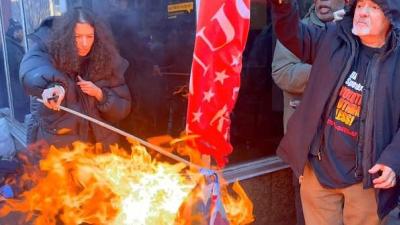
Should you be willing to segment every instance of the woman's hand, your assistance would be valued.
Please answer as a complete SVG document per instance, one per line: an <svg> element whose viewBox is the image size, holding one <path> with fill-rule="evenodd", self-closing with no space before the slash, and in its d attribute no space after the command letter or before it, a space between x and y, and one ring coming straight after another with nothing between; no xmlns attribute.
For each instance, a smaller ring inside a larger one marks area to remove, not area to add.
<svg viewBox="0 0 400 225"><path fill-rule="evenodd" d="M102 90L93 83L94 82L83 80L79 75L77 85L79 85L81 90L86 94L90 96L94 97L98 100L96 101L102 101L103 99L103 94Z"/></svg>
<svg viewBox="0 0 400 225"><path fill-rule="evenodd" d="M60 110L60 106L62 101L63 101L65 95L65 91L63 87L59 85L56 85L53 87L45 89L42 93L42 97L43 103L47 108L58 111Z"/></svg>

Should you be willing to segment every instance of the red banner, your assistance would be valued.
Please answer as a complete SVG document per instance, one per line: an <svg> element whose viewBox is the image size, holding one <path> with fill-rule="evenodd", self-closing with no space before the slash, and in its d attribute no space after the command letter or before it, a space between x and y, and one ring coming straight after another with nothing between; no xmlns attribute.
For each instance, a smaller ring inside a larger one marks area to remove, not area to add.
<svg viewBox="0 0 400 225"><path fill-rule="evenodd" d="M246 44L250 21L250 0L201 0L199 10L193 61L191 75L187 119L187 129L188 133L200 136L194 140L194 147L204 154L211 155L215 160L219 166L223 167L227 161L227 157L232 151L232 147L229 140L230 126L230 114L235 104L239 90L240 84L240 74L242 67L242 54Z"/></svg>

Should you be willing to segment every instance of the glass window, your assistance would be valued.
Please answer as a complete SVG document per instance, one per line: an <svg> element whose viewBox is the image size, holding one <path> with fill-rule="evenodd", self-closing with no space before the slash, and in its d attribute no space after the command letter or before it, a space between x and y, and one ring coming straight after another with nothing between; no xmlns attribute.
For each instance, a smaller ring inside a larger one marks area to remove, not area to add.
<svg viewBox="0 0 400 225"><path fill-rule="evenodd" d="M8 97L7 80L4 68L3 48L3 42L0 38L0 118L4 116L9 116L10 114L9 100Z"/></svg>
<svg viewBox="0 0 400 225"><path fill-rule="evenodd" d="M231 163L243 162L256 159L263 157L275 155L275 151L283 135L283 97L282 92L276 85L272 79L271 74L271 65L276 41L271 22L270 5L269 1L251 0L251 24L247 42L243 58L243 67L241 77L241 86L238 99L232 117L232 129L231 134L234 151L230 159ZM305 15L312 2L311 0L299 1L301 15Z"/></svg>
<svg viewBox="0 0 400 225"><path fill-rule="evenodd" d="M281 93L274 83L271 77L271 65L275 43L275 39L272 27L269 10L265 1L252 1L251 8L251 24L247 42L243 58L243 67L241 77L241 86L238 99L232 117L232 143L235 148L230 160L233 163L248 161L262 157L274 155L277 146L283 134L282 121L283 98Z"/></svg>
<svg viewBox="0 0 400 225"><path fill-rule="evenodd" d="M1 5L2 7L2 16L3 26L5 33L4 37L6 49L5 53L7 59L6 61L6 69L8 69L10 83L9 83L11 91L11 96L13 108L13 114L15 119L20 122L23 123L27 114L29 114L29 97L22 91L23 89L19 81L19 66L23 56L25 52L24 41L24 37L23 26L21 16L20 1L16 0L4 0Z"/></svg>
<svg viewBox="0 0 400 225"><path fill-rule="evenodd" d="M68 5L67 0L17 0L19 1L23 1L23 4L25 16L26 32L29 36L41 23L45 18L52 16L56 16L60 15L67 10Z"/></svg>
<svg viewBox="0 0 400 225"><path fill-rule="evenodd" d="M185 126L187 100L186 96L191 66L195 34L195 11L191 10L173 13L168 11L168 5L183 2L192 2L194 7L194 1L181 1L163 0L143 1L103 0L101 4L93 5L94 10L105 16L110 25L120 53L130 64L125 76L126 81L130 89L133 100L133 108L131 113L121 124L122 128L143 138L167 134L177 137L184 130Z"/></svg>

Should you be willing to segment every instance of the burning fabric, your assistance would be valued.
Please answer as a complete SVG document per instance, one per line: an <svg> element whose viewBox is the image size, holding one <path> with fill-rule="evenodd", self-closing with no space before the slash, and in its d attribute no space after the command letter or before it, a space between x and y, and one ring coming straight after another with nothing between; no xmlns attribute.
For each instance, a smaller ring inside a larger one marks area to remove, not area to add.
<svg viewBox="0 0 400 225"><path fill-rule="evenodd" d="M143 146L135 145L131 147L131 155L115 146L109 154L95 154L102 151L99 146L89 146L82 143L75 142L72 150L51 148L44 155L38 166L26 164L24 168L24 173L17 186L28 190L24 192L16 199L9 199L1 210L1 217L13 212L23 212L23 218L19 221L13 221L12 225L31 223L39 225L63 224L67 225L88 224L142 225L199 224L249 224L252 220L252 204L243 191L237 191L238 197L229 196L226 190L220 194L216 192L220 188L215 186L215 182L206 181L202 174L190 172L183 163L171 164L153 160L150 155ZM245 211L249 212L245 218L240 218Z"/></svg>

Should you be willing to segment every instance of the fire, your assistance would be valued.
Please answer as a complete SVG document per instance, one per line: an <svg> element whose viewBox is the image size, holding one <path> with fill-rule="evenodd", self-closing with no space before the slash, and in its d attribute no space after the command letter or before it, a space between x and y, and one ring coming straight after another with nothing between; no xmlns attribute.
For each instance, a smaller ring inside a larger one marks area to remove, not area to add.
<svg viewBox="0 0 400 225"><path fill-rule="evenodd" d="M111 152L104 154L97 154L102 151L100 145L92 146L76 142L71 150L66 148L62 149L51 148L43 157L38 167L27 164L18 186L27 189L18 199L8 200L6 205L1 209L1 217L15 211L24 212L25 218L20 224L24 224L33 220L35 225L55 225L61 222L66 225L90 224L97 225L163 225L184 224L180 221L190 221L190 218L184 218L181 212L183 203L188 202L188 196L193 195L204 176L191 172L182 163L172 164L154 160L144 147L139 145L132 145L130 154L116 146L112 147ZM243 190L239 188L237 193L240 197L236 198L227 195L228 192L223 192L224 205L232 225L250 223L248 219L239 218L245 210L250 211L246 218L252 218L252 204ZM13 225L18 223L13 221Z"/></svg>
<svg viewBox="0 0 400 225"><path fill-rule="evenodd" d="M227 186L224 186L222 190L222 201L224 204L225 210L227 211L227 215L231 225L251 224L254 220L253 213L252 215L253 209L253 205L251 201L248 197L244 190L237 181L232 185L232 189L236 194L236 196L229 195Z"/></svg>

